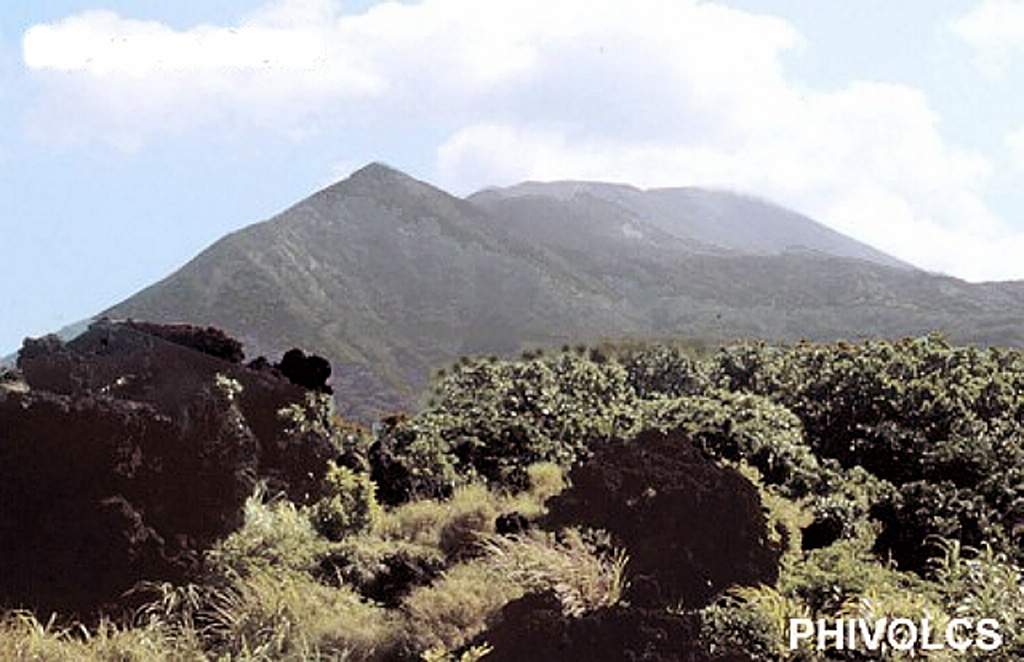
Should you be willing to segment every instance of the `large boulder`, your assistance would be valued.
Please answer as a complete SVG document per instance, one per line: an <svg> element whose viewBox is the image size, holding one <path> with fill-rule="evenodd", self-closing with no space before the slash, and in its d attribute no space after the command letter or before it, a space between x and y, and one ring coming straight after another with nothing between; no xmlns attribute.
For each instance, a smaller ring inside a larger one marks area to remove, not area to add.
<svg viewBox="0 0 1024 662"><path fill-rule="evenodd" d="M718 465L679 432L646 431L630 441L611 439L596 444L589 459L570 473L571 488L546 502L550 513L538 523L545 527L584 526L608 530L615 546L624 547L630 558L625 570L629 584L620 603L576 617L564 614L560 600L551 593L528 595L505 606L491 626L475 640L495 647L487 660L531 660L538 662L567 660L677 662L747 662L745 654L713 657L700 644L700 619L697 610L731 585L773 584L777 578L780 549L770 541L757 489L735 470Z"/></svg>
<svg viewBox="0 0 1024 662"><path fill-rule="evenodd" d="M239 526L244 502L258 480L302 503L316 500L327 464L337 453L329 441L313 433L290 430L277 411L304 400L307 392L278 373L244 368L234 341L216 331L101 322L68 344L51 337L26 343L18 359L21 375L7 375L0 395L0 526L0 608L28 607L43 615L55 612L89 621L102 613L115 614L133 606L125 594L141 580L182 582L200 579L203 551Z"/></svg>
<svg viewBox="0 0 1024 662"><path fill-rule="evenodd" d="M275 370L248 369L240 363L243 356L238 342L216 329L179 324L170 325L102 320L73 340L63 344L54 336L27 341L19 353L18 366L31 388L74 397L104 397L152 405L156 411L175 420L186 420L195 400L204 396L219 377L228 378L242 387L233 399L257 441L256 456L259 476L268 481L271 491L283 491L296 502L307 503L318 488L319 468L332 458L335 451L326 440L305 434L301 440L285 433L286 424L277 413L284 407L304 400L307 389Z"/></svg>
<svg viewBox="0 0 1024 662"><path fill-rule="evenodd" d="M576 618L563 614L560 600L550 592L528 595L505 606L493 626L476 641L488 643L494 649L485 659L489 662L562 662L566 660L585 660L589 662L620 662L628 660L639 662L724 662L749 662L749 657L742 655L712 658L699 643L699 617L695 614L676 614L664 609L644 609L626 605L617 605L597 610Z"/></svg>
<svg viewBox="0 0 1024 662"><path fill-rule="evenodd" d="M653 608L682 605L698 609L731 585L773 584L777 578L780 548L770 541L760 498L755 486L735 470L718 465L679 432L664 433L651 430L628 441L614 439L598 444L589 460L570 473L571 488L550 500L546 526L578 525L606 529L630 556L628 571L631 582L625 598L634 605Z"/></svg>
<svg viewBox="0 0 1024 662"><path fill-rule="evenodd" d="M256 440L227 399L213 391L192 404L187 422L160 415L152 406L106 398L76 398L38 391L7 396L0 404L0 500L5 506L0 523L0 565L0 604L6 607L29 607L44 615L54 611L87 619L101 611L117 611L123 593L141 579L183 581L198 574L202 550L240 524L240 507L251 490L256 470Z"/></svg>
<svg viewBox="0 0 1024 662"><path fill-rule="evenodd" d="M300 348L293 348L285 353L279 363L274 366L279 371L293 383L308 389L330 394L334 390L326 383L331 375L331 367L329 362L324 358L314 355L307 356Z"/></svg>

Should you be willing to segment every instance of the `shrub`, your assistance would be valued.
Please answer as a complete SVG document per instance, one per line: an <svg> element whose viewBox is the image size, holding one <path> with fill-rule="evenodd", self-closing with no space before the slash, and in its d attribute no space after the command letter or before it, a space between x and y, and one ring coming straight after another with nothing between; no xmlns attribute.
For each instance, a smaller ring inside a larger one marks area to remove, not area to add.
<svg viewBox="0 0 1024 662"><path fill-rule="evenodd" d="M645 424L665 431L677 429L712 457L720 460L743 461L758 469L766 483L780 486L789 495L798 498L820 488L824 472L808 446L803 443L801 421L787 409L761 396L723 391L714 391L707 395L692 396L670 399L655 399L644 404Z"/></svg>
<svg viewBox="0 0 1024 662"><path fill-rule="evenodd" d="M872 509L871 514L885 527L877 540L876 551L883 555L891 556L901 568L923 573L931 559L940 550L921 543L934 538L955 539L968 546L979 547L986 543L1001 549L1009 548L1006 531L998 521L998 516L982 496L970 490L960 490L951 482L933 483L918 481L900 486L898 490L879 501Z"/></svg>
<svg viewBox="0 0 1024 662"><path fill-rule="evenodd" d="M350 534L371 528L381 515L381 509L376 499L376 484L366 475L357 473L346 467L330 462L327 474L324 480L323 497L312 506L310 515L318 532L329 540L337 541Z"/></svg>
<svg viewBox="0 0 1024 662"><path fill-rule="evenodd" d="M374 476L382 486L387 481L397 481L402 486L384 500L396 504L414 494L445 495L462 482L479 478L495 486L519 491L529 485L526 467L537 462L552 462L567 470L586 449L591 438L633 432L639 420L635 396L623 367L613 360L595 364L582 354L570 351L516 361L468 361L457 364L434 385L431 398L437 405L410 419L388 427L378 438L379 449L387 456L375 468Z"/></svg>
<svg viewBox="0 0 1024 662"><path fill-rule="evenodd" d="M207 554L207 563L215 573L245 576L258 569L281 568L299 571L309 571L316 567L321 557L327 553L328 542L317 534L307 514L290 501L280 498L268 501L262 489L258 489L246 501L244 508L244 523L239 529L215 545Z"/></svg>
<svg viewBox="0 0 1024 662"><path fill-rule="evenodd" d="M778 660L812 660L815 656L809 644L805 643L796 651L790 651L788 645L788 622L790 618L809 618L809 612L804 604L798 600L781 595L771 587L758 587L732 590L723 595L712 604L701 610L701 638L703 646L714 656L730 653L743 654L755 662L774 662Z"/></svg>

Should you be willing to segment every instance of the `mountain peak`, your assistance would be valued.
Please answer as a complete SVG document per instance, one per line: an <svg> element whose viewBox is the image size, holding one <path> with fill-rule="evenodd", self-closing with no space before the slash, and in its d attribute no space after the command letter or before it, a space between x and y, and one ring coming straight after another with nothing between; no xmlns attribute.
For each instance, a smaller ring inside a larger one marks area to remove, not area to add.
<svg viewBox="0 0 1024 662"><path fill-rule="evenodd" d="M339 182L328 189L333 192L348 195L352 194L383 199L396 200L396 196L411 195L415 197L450 196L445 192L400 170L381 162L372 162L351 173L348 178Z"/></svg>
<svg viewBox="0 0 1024 662"><path fill-rule="evenodd" d="M392 178L396 177L411 178L406 174L382 162L374 161L353 172L349 175L348 180L352 180Z"/></svg>

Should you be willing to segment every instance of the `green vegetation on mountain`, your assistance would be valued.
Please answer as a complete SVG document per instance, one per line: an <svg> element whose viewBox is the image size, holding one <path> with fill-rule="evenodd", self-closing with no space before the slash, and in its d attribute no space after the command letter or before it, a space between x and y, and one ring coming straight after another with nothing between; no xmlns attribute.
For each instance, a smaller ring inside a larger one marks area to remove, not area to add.
<svg viewBox="0 0 1024 662"><path fill-rule="evenodd" d="M955 341L1014 346L1022 344L1024 289L1015 283L975 284L922 272L789 211L729 193L688 189L637 190L629 187L587 183L531 184L459 198L375 163L272 218L224 237L171 276L102 313L111 317L217 325L242 340L252 354L278 355L296 345L328 357L334 365L334 383L342 412L368 420L387 411L415 409L431 369L464 355L495 354L509 356L524 348L627 338L691 337L714 343L753 337L776 341L890 338L941 331Z"/></svg>

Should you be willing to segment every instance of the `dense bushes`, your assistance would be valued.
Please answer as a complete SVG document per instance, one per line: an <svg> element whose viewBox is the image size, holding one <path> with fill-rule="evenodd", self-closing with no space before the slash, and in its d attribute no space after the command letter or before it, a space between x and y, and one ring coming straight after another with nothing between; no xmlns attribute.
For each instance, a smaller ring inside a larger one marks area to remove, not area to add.
<svg viewBox="0 0 1024 662"><path fill-rule="evenodd" d="M536 461L552 461L567 469L587 455L592 440L607 436L631 437L644 428L681 429L713 458L746 462L789 498L816 497L815 544L849 535L851 522L869 511L884 528L876 552L896 559L902 567L922 572L929 553L906 549L910 542L932 535L951 536L973 546L986 541L1020 561L1015 542L1024 519L1024 446L1024 358L1017 350L953 347L937 336L891 342L774 347L753 343L697 352L682 345L605 346L600 352L566 348L554 354L530 354L516 361L465 360L447 370L432 388L430 406L415 416L385 425L377 438L374 471L385 503L398 503L415 495L444 496L460 483L478 477L497 487L515 490L526 484L522 467ZM846 472L856 466L888 489L878 492L876 502L854 506L840 494Z"/></svg>
<svg viewBox="0 0 1024 662"><path fill-rule="evenodd" d="M570 351L513 362L484 359L459 363L436 382L431 395L432 405L410 419L392 419L385 423L371 454L383 501L393 504L413 496L445 496L458 484L478 477L494 485L522 490L529 482L524 468L536 462L554 462L567 469L587 447L589 441L602 437L635 433L641 415L625 370L619 363L590 361L585 354Z"/></svg>
<svg viewBox="0 0 1024 662"><path fill-rule="evenodd" d="M1024 528L1024 352L951 346L938 336L892 342L774 347L754 343L709 350L676 344L609 346L527 354L516 360L466 359L440 373L421 412L385 419L370 432L339 421L323 394L287 408L282 450L309 435L330 441L336 459L310 489L287 499L256 496L245 507L245 525L206 555L210 581L197 612L216 637L200 642L194 657L264 658L455 659L460 648L471 658L496 641L510 647L513 626L558 607L571 622L550 630L569 640L607 627L653 628L636 609L657 606L660 629L692 639L700 621L704 651L762 660L855 659L839 651L785 650L788 617L996 615L1012 635L993 659L1018 659L1024 649L1021 565ZM765 585L730 590L709 568L741 547L760 550L743 581ZM665 541L702 508L722 530L700 531L691 545ZM136 634L167 643L174 626L185 632L180 610L145 623ZM743 532L722 509L731 503L751 515L767 508L767 525L752 524ZM24 621L8 620L7 632L24 632ZM682 489L707 496L698 503L685 500ZM128 641L126 633L107 628L109 640ZM686 560L658 555L673 545ZM567 474L576 484L556 499Z"/></svg>

